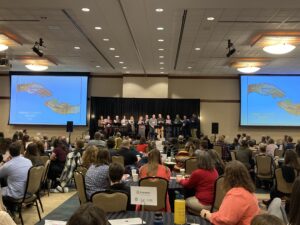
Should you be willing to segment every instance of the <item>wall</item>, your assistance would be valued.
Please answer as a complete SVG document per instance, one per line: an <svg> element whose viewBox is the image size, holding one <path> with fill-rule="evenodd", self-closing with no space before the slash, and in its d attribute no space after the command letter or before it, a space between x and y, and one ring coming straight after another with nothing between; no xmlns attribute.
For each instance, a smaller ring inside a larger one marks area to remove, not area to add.
<svg viewBox="0 0 300 225"><path fill-rule="evenodd" d="M123 77L118 77L114 78L110 77L101 78L93 76L90 80L90 96L109 97L156 97L161 98L165 97L174 98L192 98L201 99L201 104L200 109L202 132L211 135L211 122L218 122L220 134L226 134L231 141L237 133L245 132L248 133L253 137L257 139L264 135L270 135L276 139L281 138L285 134L290 134L297 140L300 135L297 128L243 128L239 127L239 80L226 77L216 79L199 77L202 79L180 79L172 77L168 79L165 77L156 78L150 77ZM9 76L0 76L0 131L4 131L6 135L12 135L15 130L27 128L30 135L36 135L37 132L51 136L54 135L67 135L64 127L21 126L7 126L9 111ZM75 127L73 135L73 139L77 137L81 137L83 133L87 131L88 127Z"/></svg>

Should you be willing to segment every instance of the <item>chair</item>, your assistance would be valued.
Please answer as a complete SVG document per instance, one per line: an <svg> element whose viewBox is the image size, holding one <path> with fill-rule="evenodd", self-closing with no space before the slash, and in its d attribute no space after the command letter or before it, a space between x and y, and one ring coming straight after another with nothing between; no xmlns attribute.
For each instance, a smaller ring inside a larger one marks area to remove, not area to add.
<svg viewBox="0 0 300 225"><path fill-rule="evenodd" d="M292 193L292 189L293 183L289 183L285 181L285 179L283 177L282 170L281 168L277 168L275 171L276 188L278 192L279 191L283 193L288 196ZM297 172L295 170L295 177L297 176Z"/></svg>
<svg viewBox="0 0 300 225"><path fill-rule="evenodd" d="M49 156L40 156L41 161L42 161L44 166L46 166L46 162L49 160Z"/></svg>
<svg viewBox="0 0 300 225"><path fill-rule="evenodd" d="M93 204L107 213L111 213L115 212L126 211L128 199L128 196L124 193L116 192L112 193L100 192L96 192L91 196L91 200Z"/></svg>
<svg viewBox="0 0 300 225"><path fill-rule="evenodd" d="M220 157L221 159L222 157L222 146L218 145L214 145L213 149L215 150Z"/></svg>
<svg viewBox="0 0 300 225"><path fill-rule="evenodd" d="M45 164L45 167L41 183L41 186L45 188L43 188L44 190L44 194L46 189L47 189L48 195L49 197L50 189L50 185L48 181L49 181L48 178L48 173L50 166L51 161L49 158ZM43 206L41 206L42 208L42 212L43 210Z"/></svg>
<svg viewBox="0 0 300 225"><path fill-rule="evenodd" d="M283 150L279 150L278 148L276 149L275 149L274 153L274 157L277 156L280 158L284 157L283 156L284 151Z"/></svg>
<svg viewBox="0 0 300 225"><path fill-rule="evenodd" d="M223 187L223 184L224 178L225 177L221 176L216 180L215 185L214 198L211 210L211 212L215 212L219 210L221 204L226 193Z"/></svg>
<svg viewBox="0 0 300 225"><path fill-rule="evenodd" d="M124 165L124 157L122 156L112 156L112 163L118 163L122 165L123 167Z"/></svg>
<svg viewBox="0 0 300 225"><path fill-rule="evenodd" d="M81 173L83 173L81 174L85 176L87 172L88 169L86 167L82 166L77 166L76 170Z"/></svg>
<svg viewBox="0 0 300 225"><path fill-rule="evenodd" d="M89 201L88 200L86 193L85 181L84 176L81 172L77 171L75 171L73 175L74 176L75 184L77 190L80 203L81 204L83 204Z"/></svg>
<svg viewBox="0 0 300 225"><path fill-rule="evenodd" d="M168 186L168 182L166 179L158 177L145 177L139 181L139 186L148 187L156 187L157 189L157 206L144 206L144 209L148 211L159 211L163 209L166 209L167 205L166 206L167 194Z"/></svg>
<svg viewBox="0 0 300 225"><path fill-rule="evenodd" d="M230 151L231 159L232 161L237 160L236 157L236 152L234 151Z"/></svg>
<svg viewBox="0 0 300 225"><path fill-rule="evenodd" d="M272 157L268 155L256 155L255 159L256 163L257 172L256 173L256 178L259 180L263 180L272 181L273 179L274 174L273 169L273 165L274 165Z"/></svg>
<svg viewBox="0 0 300 225"><path fill-rule="evenodd" d="M24 197L20 199L16 199L10 198L10 202L17 205L19 213L19 216L21 220L21 224L24 225L24 223L22 215L22 204L27 204L25 205L31 204L35 204L38 213L39 219L41 222L41 217L39 208L38 204L38 200L41 203L40 197L39 196L40 186L44 172L44 166L34 166L29 169L28 174L25 191L24 193Z"/></svg>
<svg viewBox="0 0 300 225"><path fill-rule="evenodd" d="M189 158L191 159L187 159L185 162L185 173L187 174L191 174L194 170L198 169L197 160L196 158Z"/></svg>

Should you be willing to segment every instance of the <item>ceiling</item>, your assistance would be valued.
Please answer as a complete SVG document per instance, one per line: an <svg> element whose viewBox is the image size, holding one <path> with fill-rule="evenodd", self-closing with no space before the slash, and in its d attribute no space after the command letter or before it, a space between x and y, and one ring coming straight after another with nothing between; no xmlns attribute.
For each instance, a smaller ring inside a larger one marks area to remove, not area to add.
<svg viewBox="0 0 300 225"><path fill-rule="evenodd" d="M31 49L35 41L42 37L45 42L46 48L43 53L58 65L51 65L48 71L87 71L96 75L133 74L141 74L200 75L210 76L221 75L238 75L236 69L229 66L233 58L256 57L254 58L266 57L271 58L270 62L258 72L263 74L275 73L300 74L300 46L290 53L282 56L267 55L259 46L250 47L250 39L259 32L270 31L300 31L300 1L262 0L247 1L243 0L100 0L30 0L22 1L0 0L0 32L9 31L19 37L22 41L22 45L13 46L5 52L11 60L12 66L11 70L20 71L26 71L25 65L18 58L25 56L35 56ZM232 41L237 51L231 58L226 58L228 38ZM155 8L163 8L164 12L156 13ZM90 12L82 12L83 7L90 8ZM214 21L208 21L206 17L215 17ZM96 26L101 26L102 30L95 30ZM156 30L161 26L165 30ZM102 41L106 37L110 41ZM73 48L79 46L79 51ZM114 47L114 52L108 49ZM158 51L161 47L165 51ZM164 39L163 43L157 40ZM196 47L201 49L196 52Z"/></svg>

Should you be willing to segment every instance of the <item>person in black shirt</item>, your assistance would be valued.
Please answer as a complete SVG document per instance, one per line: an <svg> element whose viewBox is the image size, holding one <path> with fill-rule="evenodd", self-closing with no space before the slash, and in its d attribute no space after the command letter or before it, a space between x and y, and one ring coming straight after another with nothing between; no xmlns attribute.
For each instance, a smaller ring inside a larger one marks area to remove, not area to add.
<svg viewBox="0 0 300 225"><path fill-rule="evenodd" d="M128 140L123 140L122 145L121 143L121 148L118 152L119 155L124 157L124 166L135 166L136 162L137 162L137 158L135 153L134 152L130 150L130 141Z"/></svg>

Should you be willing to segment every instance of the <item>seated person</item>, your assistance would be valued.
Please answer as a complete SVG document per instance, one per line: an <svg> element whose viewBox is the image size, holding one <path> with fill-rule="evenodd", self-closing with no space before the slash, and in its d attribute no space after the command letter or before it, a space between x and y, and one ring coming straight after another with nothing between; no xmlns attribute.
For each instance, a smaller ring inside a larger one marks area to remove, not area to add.
<svg viewBox="0 0 300 225"><path fill-rule="evenodd" d="M9 148L9 152L10 156L9 158L4 158L0 165L0 178L5 178L7 181L7 187L2 187L1 192L3 199L4 203L9 211L14 212L14 206L10 203L9 199L13 198L14 199L19 199L23 198L26 186L28 171L32 166L32 162L28 159L27 159L20 155L21 149L21 143L12 143Z"/></svg>
<svg viewBox="0 0 300 225"><path fill-rule="evenodd" d="M255 216L251 222L251 225L285 225L285 224L282 220L277 217L273 215L267 214L262 214Z"/></svg>
<svg viewBox="0 0 300 225"><path fill-rule="evenodd" d="M114 148L118 150L121 148L122 143L123 139L121 138L121 134L122 133L118 132L116 134L115 140L114 138L115 144Z"/></svg>
<svg viewBox="0 0 300 225"><path fill-rule="evenodd" d="M107 141L107 147L110 154L110 158L112 158L112 156L114 156L118 155L118 154L115 148L114 149L115 145L115 141L113 137L110 137Z"/></svg>
<svg viewBox="0 0 300 225"><path fill-rule="evenodd" d="M118 152L119 155L124 157L124 166L135 166L136 162L137 162L137 158L135 152L130 149L130 141L128 140L123 140L122 143L121 148Z"/></svg>
<svg viewBox="0 0 300 225"><path fill-rule="evenodd" d="M2 200L1 191L0 192L0 225L16 225L16 224L11 217L6 211L6 209L4 205L3 204Z"/></svg>
<svg viewBox="0 0 300 225"><path fill-rule="evenodd" d="M138 152L143 153L143 154L147 152L148 146L147 142L146 144L146 139L145 137L141 137L140 140L139 144L137 144L136 149Z"/></svg>
<svg viewBox="0 0 300 225"><path fill-rule="evenodd" d="M107 150L101 149L97 152L96 160L95 163L90 166L85 176L86 192L88 199L90 199L92 195L96 192L100 191L104 191L109 188L109 173L108 175L109 167L109 153Z"/></svg>
<svg viewBox="0 0 300 225"><path fill-rule="evenodd" d="M103 140L102 140L104 137L104 135L99 132L95 132L94 136L94 140L90 140L88 143L88 145L94 145L98 147L106 147L106 142Z"/></svg>
<svg viewBox="0 0 300 225"><path fill-rule="evenodd" d="M92 145L93 146L88 146L84 152L83 153L82 158L82 162L81 166L82 166L88 169L94 162L95 164L96 157L99 150L96 146Z"/></svg>
<svg viewBox="0 0 300 225"><path fill-rule="evenodd" d="M75 212L68 221L67 224L68 225L105 225L109 224L106 218L106 216L105 212L101 209L97 207L92 203L88 203L81 205Z"/></svg>
<svg viewBox="0 0 300 225"><path fill-rule="evenodd" d="M268 144L266 148L266 154L272 156L274 159L274 154L276 149L278 149L278 147L275 143L274 139L270 139L268 142Z"/></svg>
<svg viewBox="0 0 300 225"><path fill-rule="evenodd" d="M218 177L218 173L212 160L208 152L203 151L198 154L197 158L198 164L198 169L192 172L191 177L186 179L178 178L176 179L184 188L195 189L195 196L186 199L186 204L189 209L198 216L202 209L210 209L213 203L214 193L214 188L215 182Z"/></svg>
<svg viewBox="0 0 300 225"><path fill-rule="evenodd" d="M253 165L252 156L252 151L248 148L248 144L246 140L242 140L241 142L241 146L240 146L239 150L236 151L236 159L244 164L248 170L250 170L254 164Z"/></svg>
<svg viewBox="0 0 300 225"><path fill-rule="evenodd" d="M37 166L44 165L43 162L40 157L39 152L37 145L38 144L32 143L30 143L27 147L25 154L25 157L30 160L31 160L33 166Z"/></svg>
<svg viewBox="0 0 300 225"><path fill-rule="evenodd" d="M108 190L114 192L120 192L124 193L128 196L127 209L128 210L134 210L136 206L132 206L130 203L130 187L126 185L126 184L122 182L122 178L124 174L125 170L125 168L121 165L117 163L112 163L111 165L110 163L109 170L110 186Z"/></svg>

